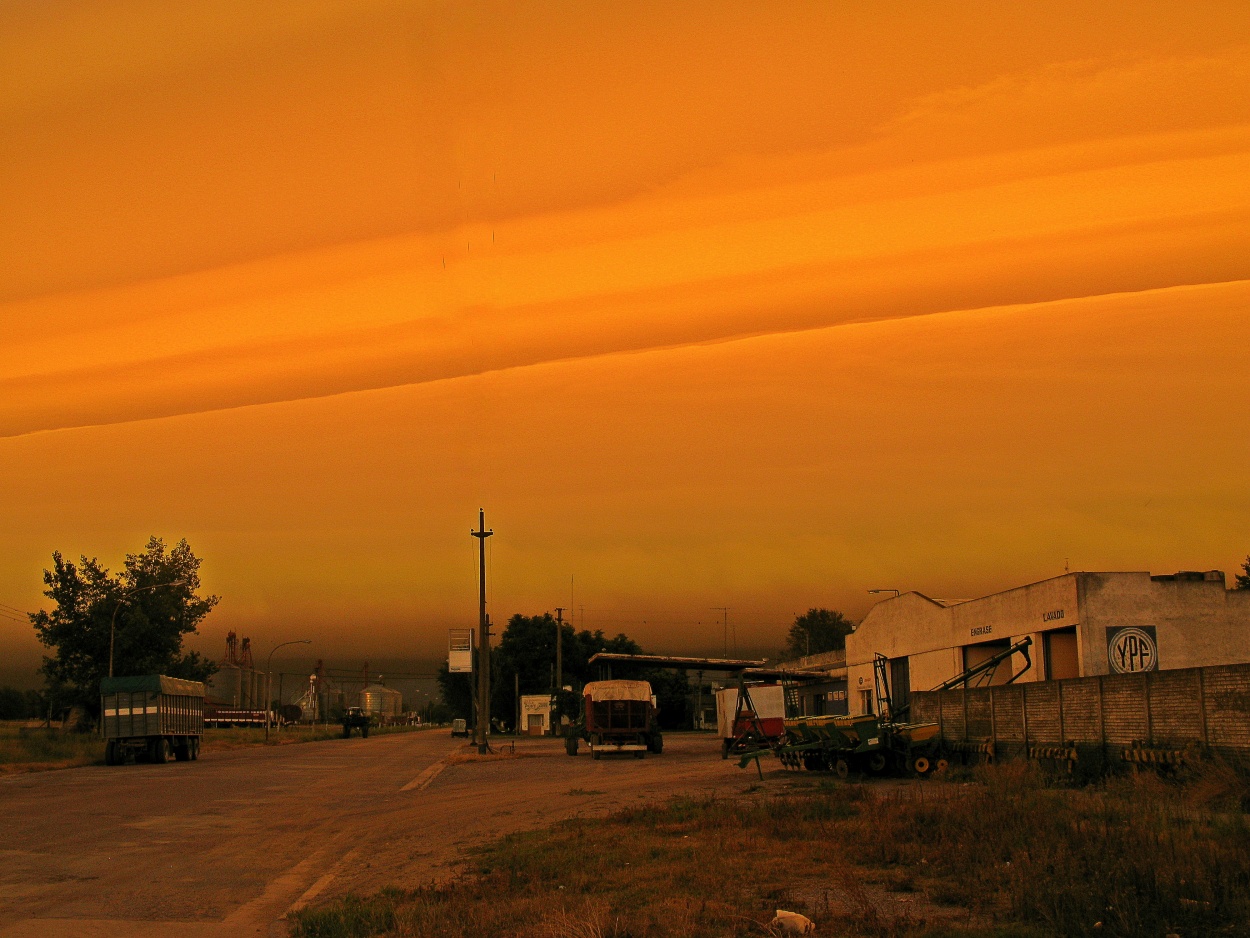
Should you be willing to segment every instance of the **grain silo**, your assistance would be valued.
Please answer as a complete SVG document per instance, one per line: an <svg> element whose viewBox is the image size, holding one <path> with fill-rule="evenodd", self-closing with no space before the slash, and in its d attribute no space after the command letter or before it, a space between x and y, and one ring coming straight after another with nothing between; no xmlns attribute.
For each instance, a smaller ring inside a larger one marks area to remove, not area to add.
<svg viewBox="0 0 1250 938"><path fill-rule="evenodd" d="M367 686L360 693L360 706L363 711L375 717L381 722L389 722L399 718L403 711L402 693L378 683Z"/></svg>

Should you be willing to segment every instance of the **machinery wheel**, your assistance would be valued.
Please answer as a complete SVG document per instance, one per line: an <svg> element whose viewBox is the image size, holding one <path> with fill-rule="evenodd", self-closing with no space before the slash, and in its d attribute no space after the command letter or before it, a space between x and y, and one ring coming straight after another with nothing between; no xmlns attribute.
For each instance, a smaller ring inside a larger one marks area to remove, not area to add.
<svg viewBox="0 0 1250 938"><path fill-rule="evenodd" d="M663 753L663 738L661 734L657 733L651 738L651 744L650 751L657 755Z"/></svg>
<svg viewBox="0 0 1250 938"><path fill-rule="evenodd" d="M168 761L170 753L170 749L168 741L163 737L158 737L151 740L148 747L149 761L155 764L164 764Z"/></svg>
<svg viewBox="0 0 1250 938"><path fill-rule="evenodd" d="M601 752L597 750L592 750L592 759L596 761L600 760L601 756Z"/></svg>
<svg viewBox="0 0 1250 938"><path fill-rule="evenodd" d="M802 754L803 767L809 771L819 771L824 768L822 754L817 751L808 750Z"/></svg>
<svg viewBox="0 0 1250 938"><path fill-rule="evenodd" d="M949 761L944 758L939 758L934 763L933 769L935 773L944 773L949 767Z"/></svg>
<svg viewBox="0 0 1250 938"><path fill-rule="evenodd" d="M174 748L174 756L177 761L189 761L191 757L190 746L190 742L184 739L179 742Z"/></svg>
<svg viewBox="0 0 1250 938"><path fill-rule="evenodd" d="M197 736L190 741L190 757L192 761L197 761L200 747L200 741Z"/></svg>
<svg viewBox="0 0 1250 938"><path fill-rule="evenodd" d="M925 775L931 770L932 765L929 759L924 756L918 756L912 762L912 769L918 775Z"/></svg>
<svg viewBox="0 0 1250 938"><path fill-rule="evenodd" d="M578 752L579 739L575 736L566 737L565 744L566 753L570 756L576 756Z"/></svg>
<svg viewBox="0 0 1250 938"><path fill-rule="evenodd" d="M867 759L867 764L869 771L875 774L880 774L887 768L887 760L884 754L878 752L870 753Z"/></svg>
<svg viewBox="0 0 1250 938"><path fill-rule="evenodd" d="M838 777L842 779L848 778L850 771L850 766L848 761L843 758L838 758L834 764L834 770Z"/></svg>
<svg viewBox="0 0 1250 938"><path fill-rule="evenodd" d="M108 766L114 766L119 764L118 753L118 746L116 740L111 739L106 742L105 753L105 764Z"/></svg>

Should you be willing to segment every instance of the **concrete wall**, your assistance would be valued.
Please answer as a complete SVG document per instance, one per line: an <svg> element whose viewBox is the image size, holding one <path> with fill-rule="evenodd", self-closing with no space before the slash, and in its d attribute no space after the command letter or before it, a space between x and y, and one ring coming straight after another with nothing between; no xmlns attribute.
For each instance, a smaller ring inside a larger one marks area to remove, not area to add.
<svg viewBox="0 0 1250 938"><path fill-rule="evenodd" d="M1081 603L1088 626L1081 635L1082 675L1112 673L1107 654L1107 630L1115 627L1152 626L1156 628L1159 670L1250 662L1250 591L1227 591L1222 573L1211 571L1203 580L1154 577L1146 573L1080 574Z"/></svg>
<svg viewBox="0 0 1250 938"><path fill-rule="evenodd" d="M1250 591L1227 591L1221 573L1153 576L1145 572L1071 573L969 601L937 601L914 592L884 600L873 607L847 642L847 671L851 713L863 712L861 692L874 689L873 660L875 652L890 658L909 657L911 691L925 691L964 671L964 647L991 641L1015 642L1027 636L1034 641L1029 651L1033 664L1027 673L1020 674L1025 662L1018 654L1010 661L1020 683L1045 681L1044 633L1075 627L1079 672L1082 676L1112 673L1107 653L1108 629L1149 626L1156 630L1159 670L1250 662ZM995 683L1003 683L1010 675L1004 664L995 675Z"/></svg>

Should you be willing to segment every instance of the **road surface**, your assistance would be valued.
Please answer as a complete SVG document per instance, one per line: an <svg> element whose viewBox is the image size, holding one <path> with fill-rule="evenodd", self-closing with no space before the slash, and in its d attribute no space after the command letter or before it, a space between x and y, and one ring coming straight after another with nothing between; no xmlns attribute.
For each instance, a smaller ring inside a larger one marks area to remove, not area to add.
<svg viewBox="0 0 1250 938"><path fill-rule="evenodd" d="M718 740L706 735L666 735L664 755L592 761L586 751L570 759L557 739L522 739L511 756L483 759L441 730L202 754L198 762L83 768L0 778L0 938L117 935L187 938L285 934L284 916L291 910L348 891L372 891L387 885L412 886L451 876L465 848L511 831L537 827L567 816L601 814L621 805L686 792L740 792L756 778L719 758Z"/></svg>

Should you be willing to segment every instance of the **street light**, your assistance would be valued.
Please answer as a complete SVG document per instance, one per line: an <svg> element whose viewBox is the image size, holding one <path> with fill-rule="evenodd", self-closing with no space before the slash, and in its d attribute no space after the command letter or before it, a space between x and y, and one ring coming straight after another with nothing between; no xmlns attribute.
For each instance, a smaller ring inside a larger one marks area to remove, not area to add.
<svg viewBox="0 0 1250 938"><path fill-rule="evenodd" d="M176 580L166 583L156 584L135 588L124 594L119 600L112 615L110 629L109 664L109 670L108 675L111 679L114 675L114 650L115 628L117 613L128 598L138 592L155 589L167 586L186 585L187 580Z"/></svg>
<svg viewBox="0 0 1250 938"><path fill-rule="evenodd" d="M266 663L266 682L265 705L266 718L265 731L265 742L269 740L271 688L271 678L270 667L273 655L279 648L295 644L310 644L312 640L293 640L281 643L273 648L268 655Z"/></svg>

